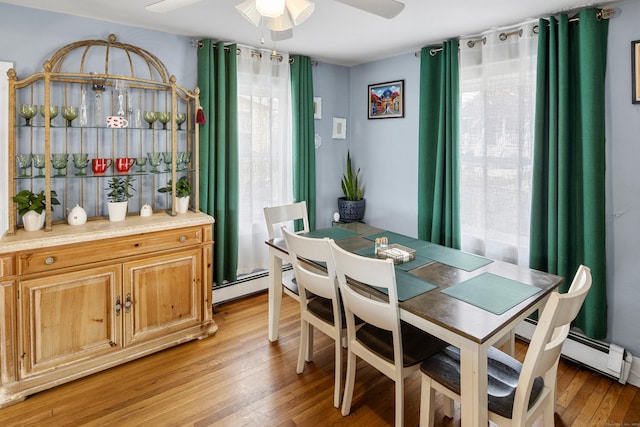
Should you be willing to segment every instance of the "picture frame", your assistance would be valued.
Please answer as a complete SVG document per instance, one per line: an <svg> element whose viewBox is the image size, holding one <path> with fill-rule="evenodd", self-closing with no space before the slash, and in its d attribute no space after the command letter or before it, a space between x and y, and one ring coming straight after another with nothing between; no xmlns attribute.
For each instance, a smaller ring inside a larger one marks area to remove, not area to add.
<svg viewBox="0 0 640 427"><path fill-rule="evenodd" d="M640 40L636 40L631 42L631 61L632 71L632 104L640 104Z"/></svg>
<svg viewBox="0 0 640 427"><path fill-rule="evenodd" d="M321 97L314 97L313 99L314 119L321 119L322 117L322 101Z"/></svg>
<svg viewBox="0 0 640 427"><path fill-rule="evenodd" d="M346 139L346 118L338 118L334 117L333 120L332 138L335 139Z"/></svg>
<svg viewBox="0 0 640 427"><path fill-rule="evenodd" d="M387 82L368 85L368 119L404 118L404 80L396 80Z"/></svg>

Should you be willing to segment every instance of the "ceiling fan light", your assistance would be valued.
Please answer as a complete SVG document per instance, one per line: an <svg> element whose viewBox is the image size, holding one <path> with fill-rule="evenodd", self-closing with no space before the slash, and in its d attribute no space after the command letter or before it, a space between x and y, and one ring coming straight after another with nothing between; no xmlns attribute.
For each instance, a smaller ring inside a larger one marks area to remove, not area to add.
<svg viewBox="0 0 640 427"><path fill-rule="evenodd" d="M299 25L303 22L313 13L315 8L315 4L308 0L286 0L286 7L295 25Z"/></svg>
<svg viewBox="0 0 640 427"><path fill-rule="evenodd" d="M283 15L284 10L285 6L285 0L255 0L256 10L262 15L266 17L273 18L277 18Z"/></svg>
<svg viewBox="0 0 640 427"><path fill-rule="evenodd" d="M289 30L293 28L293 23L288 13L284 13L276 18L272 19L268 19L266 25L271 31L278 32Z"/></svg>
<svg viewBox="0 0 640 427"><path fill-rule="evenodd" d="M261 21L262 16L256 7L256 0L245 0L245 1L235 6L238 11L241 15L255 26L259 26Z"/></svg>
<svg viewBox="0 0 640 427"><path fill-rule="evenodd" d="M291 28L286 30L280 31L271 31L271 40L275 42L275 41L279 41L289 39L293 37L293 29Z"/></svg>

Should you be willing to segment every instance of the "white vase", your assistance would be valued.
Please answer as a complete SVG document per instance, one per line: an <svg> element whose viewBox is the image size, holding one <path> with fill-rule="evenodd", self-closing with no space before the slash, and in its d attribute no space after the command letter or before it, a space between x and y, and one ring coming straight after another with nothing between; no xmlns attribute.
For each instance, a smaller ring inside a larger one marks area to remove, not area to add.
<svg viewBox="0 0 640 427"><path fill-rule="evenodd" d="M182 214L186 213L189 207L189 196L184 196L186 197L178 197L176 200L176 212L180 214Z"/></svg>
<svg viewBox="0 0 640 427"><path fill-rule="evenodd" d="M108 204L109 220L113 222L122 221L126 218L128 201L122 202L109 202Z"/></svg>
<svg viewBox="0 0 640 427"><path fill-rule="evenodd" d="M39 214L34 211L29 211L23 215L22 219L25 231L37 231L41 229L44 225L46 213L46 210Z"/></svg>

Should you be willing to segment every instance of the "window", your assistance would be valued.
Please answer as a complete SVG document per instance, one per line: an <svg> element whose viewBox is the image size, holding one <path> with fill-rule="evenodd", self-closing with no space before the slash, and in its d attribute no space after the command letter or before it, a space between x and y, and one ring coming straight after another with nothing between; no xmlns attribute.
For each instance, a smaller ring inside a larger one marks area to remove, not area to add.
<svg viewBox="0 0 640 427"><path fill-rule="evenodd" d="M462 246L463 250L514 263L527 265L529 256L530 207L533 154L537 36L533 35L531 25L522 30L522 35L512 34L504 41L500 40L499 33L486 34L484 42L476 42L473 47L461 41L460 56L460 191Z"/></svg>

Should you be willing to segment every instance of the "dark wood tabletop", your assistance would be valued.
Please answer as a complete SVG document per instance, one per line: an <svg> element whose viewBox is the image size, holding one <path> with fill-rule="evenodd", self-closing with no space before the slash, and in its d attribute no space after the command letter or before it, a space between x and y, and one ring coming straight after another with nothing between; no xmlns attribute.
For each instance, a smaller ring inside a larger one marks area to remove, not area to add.
<svg viewBox="0 0 640 427"><path fill-rule="evenodd" d="M470 272L435 261L414 269L409 272L439 287L399 303L400 308L417 316L477 343L484 343L503 329L504 325L530 311L563 283L564 279L559 276L500 261L494 260L488 264ZM442 290L477 276L483 273L490 273L539 288L541 291L526 299L500 315L488 311L443 293ZM373 242L363 237L386 231L363 223L350 223L338 225L359 235L335 241L337 244L346 250L353 252L373 246ZM285 252L284 244L280 238L267 243Z"/></svg>

